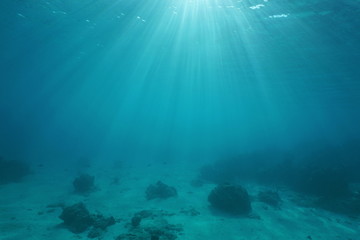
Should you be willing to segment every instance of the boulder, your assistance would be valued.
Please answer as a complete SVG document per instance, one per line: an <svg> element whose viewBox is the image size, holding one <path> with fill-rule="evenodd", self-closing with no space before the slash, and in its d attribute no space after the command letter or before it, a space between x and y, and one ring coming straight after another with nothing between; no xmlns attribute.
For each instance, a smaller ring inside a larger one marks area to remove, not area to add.
<svg viewBox="0 0 360 240"><path fill-rule="evenodd" d="M162 199L166 199L172 197L176 197L177 195L177 190L173 187L167 185L160 181L159 181L155 184L153 184L148 187L146 191L146 199L149 200L157 198Z"/></svg>
<svg viewBox="0 0 360 240"><path fill-rule="evenodd" d="M208 200L213 208L221 211L225 213L236 215L247 214L251 211L251 204L250 199L248 193L244 188L239 185L224 184L220 184L211 191L208 197Z"/></svg>
<svg viewBox="0 0 360 240"><path fill-rule="evenodd" d="M132 217L131 221L131 225L134 227L138 227L140 225L142 218L139 216L135 216L133 217Z"/></svg>
<svg viewBox="0 0 360 240"><path fill-rule="evenodd" d="M71 232L76 233L81 233L85 231L94 224L94 220L93 218L83 203L78 203L71 206L67 207L64 208L62 214L60 215L60 219L64 220L64 224Z"/></svg>

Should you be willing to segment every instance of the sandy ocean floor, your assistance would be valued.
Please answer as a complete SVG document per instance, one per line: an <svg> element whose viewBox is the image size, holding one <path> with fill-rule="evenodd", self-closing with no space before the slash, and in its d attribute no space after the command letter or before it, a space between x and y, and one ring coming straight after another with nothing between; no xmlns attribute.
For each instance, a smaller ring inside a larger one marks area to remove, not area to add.
<svg viewBox="0 0 360 240"><path fill-rule="evenodd" d="M75 234L61 226L61 208L49 208L48 205L62 203L69 205L83 201L90 212L99 212L106 216L114 216L118 223L109 227L101 238L105 240L113 240L119 235L128 231L127 226L134 213L144 210L158 211L164 213L164 217L170 224L179 224L183 225L183 231L179 233L178 239L195 240L268 240L272 239L279 240L285 239L302 240L360 240L360 220L336 214L319 209L299 206L296 202L301 200L302 196L285 189L280 189L279 193L283 201L280 209L276 209L254 199L252 203L253 212L250 217L233 217L214 213L209 207L207 196L215 185L211 184L206 184L200 187L194 187L189 183L197 176L197 167L181 166L168 163L155 163L144 166L135 164L124 166L119 166L115 164L94 166L87 169L87 173L95 176L95 182L98 189L86 196L74 194L72 182L78 173L75 167L64 164L60 166L48 164L33 166L34 173L20 183L9 184L0 186L0 240L43 240L87 239L87 233ZM165 200L146 200L145 191L148 185L159 180L176 188L178 192L178 197ZM248 183L243 185L253 197L261 190L267 190L272 188ZM118 178L118 183L114 182L114 178Z"/></svg>

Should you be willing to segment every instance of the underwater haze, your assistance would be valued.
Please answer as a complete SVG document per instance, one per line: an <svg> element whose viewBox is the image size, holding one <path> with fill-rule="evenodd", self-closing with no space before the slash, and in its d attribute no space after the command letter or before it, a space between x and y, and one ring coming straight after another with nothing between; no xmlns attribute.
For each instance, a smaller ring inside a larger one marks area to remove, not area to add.
<svg viewBox="0 0 360 240"><path fill-rule="evenodd" d="M360 235L360 30L360 0L354 0L39 0L0 0L0 160L0 201L4 215L0 215L0 239L64 239L79 234L83 237L121 240L134 239L220 239L226 234L228 240L255 239L358 239ZM83 202L91 213L99 211L116 219L104 227L98 227L99 218L89 217L87 226L82 228L86 219L78 219L67 212L72 207L84 210ZM226 207L240 204L239 196L249 195L250 210L244 213L237 208ZM164 224L157 225L149 220L150 215ZM149 216L138 212L152 209ZM225 195L232 199L231 204L223 199ZM183 224L177 229L171 224Z"/></svg>
<svg viewBox="0 0 360 240"><path fill-rule="evenodd" d="M360 98L359 67L359 36L358 25L359 1L300 1L296 3L285 1L228 1L200 0L114 1L110 0L60 1L2 0L1 5L1 123L3 152L21 157L45 152L94 155L115 152L166 152L171 157L209 151L213 153L268 147L283 147L309 141L339 143L359 136L359 102Z"/></svg>

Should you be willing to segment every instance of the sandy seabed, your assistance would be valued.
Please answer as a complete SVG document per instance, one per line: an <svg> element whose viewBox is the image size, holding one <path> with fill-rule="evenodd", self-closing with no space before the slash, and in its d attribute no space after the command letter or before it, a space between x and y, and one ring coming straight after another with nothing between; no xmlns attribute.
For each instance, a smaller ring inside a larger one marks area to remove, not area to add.
<svg viewBox="0 0 360 240"><path fill-rule="evenodd" d="M209 193L216 185L207 183L200 187L195 187L190 184L198 173L198 166L180 165L170 163L134 164L124 166L107 165L91 166L86 172L94 176L97 189L86 196L75 194L73 190L72 182L79 172L72 166L50 164L38 165L34 166L34 172L20 183L13 183L0 186L0 240L46 240L87 239L87 233L75 234L62 226L60 216L62 208L49 208L48 205L62 203L66 205L83 202L90 212L99 212L106 216L112 216L117 219L117 223L107 229L100 239L107 240L113 240L119 235L128 231L127 226L135 213L143 210L162 211L166 213L165 219L172 224L179 224L183 225L183 230L178 236L178 240L217 240L221 239L234 240L360 240L360 219L336 214L320 209L302 206L296 203L303 197L286 189L277 189L283 201L279 210L253 199L251 217L233 217L214 213L209 207L207 197ZM148 185L159 180L176 188L178 192L178 197L164 200L146 200L145 191ZM263 186L252 183L242 183L251 196L256 196L259 191L273 189L268 186Z"/></svg>

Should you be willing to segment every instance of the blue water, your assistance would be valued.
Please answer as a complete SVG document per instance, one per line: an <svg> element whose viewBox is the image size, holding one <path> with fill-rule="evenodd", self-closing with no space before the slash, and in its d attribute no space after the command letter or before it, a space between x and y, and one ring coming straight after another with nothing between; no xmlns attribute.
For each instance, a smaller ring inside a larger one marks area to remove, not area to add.
<svg viewBox="0 0 360 240"><path fill-rule="evenodd" d="M262 148L284 148L306 142L338 143L359 137L359 112L360 89L358 64L360 59L358 23L359 1L302 1L294 3L280 0L256 1L175 0L137 1L88 0L84 1L2 0L0 4L1 50L1 84L0 88L1 134L1 153L19 157L42 153L92 155L127 151L182 156L207 153L211 155L231 151Z"/></svg>
<svg viewBox="0 0 360 240"><path fill-rule="evenodd" d="M152 209L163 223L164 218L175 224L183 224L185 235L174 233L180 239L221 239L225 234L229 240L250 239L332 239L355 239L359 237L360 195L360 30L360 0L37 0L0 0L0 239L68 239L76 237L71 227L58 217L66 207L81 201L93 212L101 212L118 220L104 235L104 239L115 239L125 233L138 234L128 227L137 211ZM242 185L249 193L253 211L243 219L217 213L207 198L217 185L225 183ZM144 196L158 180L170 185L170 199L153 200ZM75 182L79 176L96 182L86 194L78 193ZM166 240L164 236L150 238Z"/></svg>

